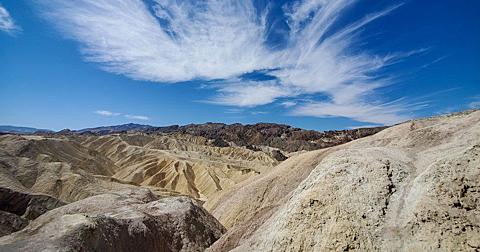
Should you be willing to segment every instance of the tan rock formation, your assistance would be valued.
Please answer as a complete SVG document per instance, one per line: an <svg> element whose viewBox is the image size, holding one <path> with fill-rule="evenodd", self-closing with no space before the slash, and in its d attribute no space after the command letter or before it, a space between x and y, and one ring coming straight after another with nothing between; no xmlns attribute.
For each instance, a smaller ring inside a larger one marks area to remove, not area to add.
<svg viewBox="0 0 480 252"><path fill-rule="evenodd" d="M178 135L174 138L167 136L151 136L135 134L136 135L112 135L99 137L95 136L85 139L82 144L104 155L115 162L117 169L113 177L138 184L170 189L200 199L205 200L212 194L229 187L249 177L269 169L279 162L262 152L255 152L245 148L233 147L212 147L205 144L206 138Z"/></svg>
<svg viewBox="0 0 480 252"><path fill-rule="evenodd" d="M389 128L375 135L324 151L310 152L293 157L281 164L274 170L286 172L262 174L251 182L245 181L242 189L235 188L222 193L223 197L206 205L213 214L230 229L224 236L211 247L211 251L309 251L342 250L423 251L429 250L458 251L474 251L480 249L480 131L480 110L453 115L412 121ZM304 177L297 174L311 170L311 174Z"/></svg>
<svg viewBox="0 0 480 252"><path fill-rule="evenodd" d="M207 248L211 251L327 251L336 250L381 251L480 251L480 111L469 111L464 113L411 121L388 128L374 135L331 148L307 152L285 153L289 158L279 164L278 149L265 146L236 147L233 143L212 143L212 139L180 133L160 134L146 134L139 132L103 135L84 134L4 135L0 137L0 226L4 235L17 231L0 239L0 250L82 249L87 250L118 251L138 250L197 251ZM72 203L55 209L58 199ZM219 221L215 220L200 206L201 202ZM220 237L224 231L220 222L229 230ZM187 195L198 200L192 200L179 194ZM235 139L242 135L235 131Z"/></svg>
<svg viewBox="0 0 480 252"><path fill-rule="evenodd" d="M223 226L205 210L194 201L187 197L170 197L159 199L147 189L127 189L122 191L90 197L50 211L30 223L27 227L20 231L0 238L0 251L7 251L202 251L220 237L224 231Z"/></svg>
<svg viewBox="0 0 480 252"><path fill-rule="evenodd" d="M132 134L97 136L63 135L29 136L6 135L0 136L0 177L9 178L10 184L32 192L47 194L67 202L71 202L99 194L136 186L144 186L160 194L185 194L201 200L207 200L209 196L230 187L247 178L269 169L279 162L262 151L254 151L239 147L219 147L209 146L207 138L184 135L175 135L175 137L164 135L147 135L136 133Z"/></svg>

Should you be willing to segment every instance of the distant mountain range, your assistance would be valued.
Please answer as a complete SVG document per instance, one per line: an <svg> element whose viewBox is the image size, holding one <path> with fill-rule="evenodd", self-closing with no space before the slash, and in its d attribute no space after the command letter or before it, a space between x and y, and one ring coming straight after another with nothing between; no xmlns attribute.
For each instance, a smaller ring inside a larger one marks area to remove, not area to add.
<svg viewBox="0 0 480 252"><path fill-rule="evenodd" d="M220 147L225 147L233 143L238 146L244 146L253 150L258 150L264 146L268 146L288 152L292 152L304 150L312 150L334 146L356 139L377 133L386 127L361 128L359 129L327 131L322 132L291 127L287 125L270 123L260 123L249 125L235 124L213 123L212 122L201 124L190 124L182 126L176 125L160 127L130 123L121 125L99 127L76 130L71 130L67 129L57 132L48 131L31 128L23 128L19 127L11 128L5 128L6 130L1 132L21 134L55 134L64 135L71 134L94 135L105 135L123 133L164 134L183 134L195 136L199 136L214 140L213 145Z"/></svg>
<svg viewBox="0 0 480 252"><path fill-rule="evenodd" d="M100 135L116 133L128 131L144 131L149 129L156 128L156 127L148 125L144 125L132 123L127 123L129 124L118 125L108 126L104 126L91 128L87 128L78 130L74 130L73 132L78 133L89 133L100 134Z"/></svg>
<svg viewBox="0 0 480 252"><path fill-rule="evenodd" d="M53 131L45 129L40 129L29 127L23 127L4 125L0 125L0 133L4 133L23 134L32 134L38 132L53 132Z"/></svg>
<svg viewBox="0 0 480 252"><path fill-rule="evenodd" d="M68 132L75 133L92 133L102 135L124 132L129 131L141 131L153 128L157 128L153 126L130 123L128 124L96 127L92 128L87 128L78 130L74 130L66 129L56 132L59 133L64 133ZM44 132L51 133L55 133L55 131L46 129L41 129L30 127L22 127L6 125L0 125L0 133L23 134L31 134Z"/></svg>
<svg viewBox="0 0 480 252"><path fill-rule="evenodd" d="M62 134L66 133L73 134L86 134L105 135L119 133L135 133L158 134L185 134L204 137L208 139L214 139L216 146L223 147L228 146L231 141L239 146L244 146L255 151L261 146L267 146L290 152L305 150L312 150L334 146L343 143L356 139L377 133L387 127L377 127L346 130L335 130L322 132L297 128L287 125L271 123L259 123L250 125L215 123L209 122L202 124L190 124L182 126L175 125L160 127L130 123L122 125L91 128L73 131L66 130L58 133Z"/></svg>

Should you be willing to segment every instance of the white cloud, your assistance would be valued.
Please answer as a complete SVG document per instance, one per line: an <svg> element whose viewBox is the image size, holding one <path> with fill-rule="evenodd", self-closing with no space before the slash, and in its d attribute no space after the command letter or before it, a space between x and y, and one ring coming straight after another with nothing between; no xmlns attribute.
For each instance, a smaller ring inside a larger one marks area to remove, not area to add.
<svg viewBox="0 0 480 252"><path fill-rule="evenodd" d="M131 115L128 114L124 116L129 119L140 120L147 121L145 120L150 120L150 118L146 116L140 115Z"/></svg>
<svg viewBox="0 0 480 252"><path fill-rule="evenodd" d="M13 33L21 31L21 28L17 25L16 25L9 12L0 4L0 30L1 30L8 33L13 34Z"/></svg>
<svg viewBox="0 0 480 252"><path fill-rule="evenodd" d="M324 0L303 0L283 6L290 29L285 47L272 51L265 43L269 27L266 21L269 7L259 14L252 1L222 0L153 0L153 6L146 6L142 0L108 0L86 1L43 0L37 2L45 8L45 14L70 37L80 42L86 59L98 63L107 71L128 76L135 79L170 83L195 79L212 80L225 79L223 83L212 85L219 93L207 102L216 104L243 107L252 107L271 103L281 98L320 94L327 97L328 102L321 101L296 107L292 114L314 116L343 116L366 122L381 123L391 123L408 118L407 108L403 104L387 105L377 98L376 89L391 84L389 78L378 78L384 68L414 53L391 53L385 56L360 51L355 46L359 41L359 31L371 22L391 12L396 6L369 15L340 29L330 30L335 23L355 1L349 0L328 1ZM266 69L276 69L268 72L276 80L260 81L239 81L239 75Z"/></svg>
<svg viewBox="0 0 480 252"><path fill-rule="evenodd" d="M224 83L221 85L217 86L218 90L218 95L212 99L209 103L224 105L243 107L251 107L268 104L274 102L278 97L287 96L291 94L286 87L283 88L277 85L275 81L266 81L262 82L250 81L229 81Z"/></svg>
<svg viewBox="0 0 480 252"><path fill-rule="evenodd" d="M228 78L261 66L267 66L268 56L263 45L264 25L256 23L257 17L251 1L207 1L203 3L195 1L154 0L153 14L141 0L104 0L92 1L80 0L76 1L46 0L37 2L48 9L46 14L69 36L81 42L83 52L87 60L100 63L107 70L129 76L136 79L165 82L185 81L195 78ZM169 26L160 27L160 21Z"/></svg>
<svg viewBox="0 0 480 252"><path fill-rule="evenodd" d="M294 106L298 103L296 102L290 101L286 101L279 104L286 108L289 108Z"/></svg>
<svg viewBox="0 0 480 252"><path fill-rule="evenodd" d="M425 68L430 67L430 66L435 64L441 61L442 61L448 57L449 56L445 55L440 57L439 57L433 60L432 61L425 64L421 66L421 68Z"/></svg>
<svg viewBox="0 0 480 252"><path fill-rule="evenodd" d="M104 116L118 116L122 114L120 113L118 113L105 110L98 110L94 112L96 113L96 114Z"/></svg>
<svg viewBox="0 0 480 252"><path fill-rule="evenodd" d="M399 100L397 100L389 103L377 104L362 103L360 102L340 104L333 102L315 102L307 103L297 106L292 112L293 115L322 117L346 117L361 122L367 122L379 124L390 125L408 120L414 112L429 105L423 102L408 104ZM405 114L405 111L410 111L410 114Z"/></svg>
<svg viewBox="0 0 480 252"><path fill-rule="evenodd" d="M122 114L124 113L113 112L106 110L98 110L94 112L99 115L109 117L113 117L123 115L124 117L128 119L139 120L144 120L142 121L150 120L150 118L148 116L140 115Z"/></svg>
<svg viewBox="0 0 480 252"><path fill-rule="evenodd" d="M226 110L225 109L224 113L229 114L238 114L243 112L245 110L238 108L230 108Z"/></svg>
<svg viewBox="0 0 480 252"><path fill-rule="evenodd" d="M254 115L259 115L268 114L268 112L264 111L252 111L251 114Z"/></svg>
<svg viewBox="0 0 480 252"><path fill-rule="evenodd" d="M347 129L353 129L368 128L378 127L382 125L374 124L365 124L367 125L363 125L351 126L347 127Z"/></svg>

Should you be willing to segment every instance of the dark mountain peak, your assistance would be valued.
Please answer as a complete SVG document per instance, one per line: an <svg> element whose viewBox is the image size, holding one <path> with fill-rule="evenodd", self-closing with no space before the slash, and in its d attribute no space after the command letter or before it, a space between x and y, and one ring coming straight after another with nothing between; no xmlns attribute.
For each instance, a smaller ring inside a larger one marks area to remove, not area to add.
<svg viewBox="0 0 480 252"><path fill-rule="evenodd" d="M117 126L132 127L143 127L147 126L152 127L149 125L145 125L134 123L129 123L120 125Z"/></svg>
<svg viewBox="0 0 480 252"><path fill-rule="evenodd" d="M70 135L75 133L75 132L67 128L65 129L63 129L57 132L56 133L56 134L65 135Z"/></svg>
<svg viewBox="0 0 480 252"><path fill-rule="evenodd" d="M146 125L131 123L119 125L90 128L73 131L62 131L58 134L64 134L105 135L119 133L171 134L184 134L203 137L214 140L212 143L216 146L221 147L229 146L230 142L253 150L257 150L263 146L267 146L287 152L292 152L304 150L312 150L334 146L340 144L363 137L374 134L384 129L385 127L366 128L347 130L335 130L322 132L297 128L288 125L263 122L245 125L238 123L230 124L211 122L200 124L190 124L181 126L176 125L157 127Z"/></svg>
<svg viewBox="0 0 480 252"><path fill-rule="evenodd" d="M260 123L245 125L237 124L209 123L202 124L191 124L182 126L170 127L161 127L149 129L149 133L179 133L200 136L220 142L232 142L240 146L245 146L254 150L257 146L267 146L290 152L305 150L311 150L329 147L344 143L349 141L377 133L386 127L365 128L361 129L332 131L322 132L311 130L306 130L292 127L288 125L271 123Z"/></svg>
<svg viewBox="0 0 480 252"><path fill-rule="evenodd" d="M135 131L146 130L154 127L149 125L145 125L133 123L127 123L127 124L108 126L103 126L99 127L82 129L74 131L77 133L85 133L87 132L97 134L109 134L122 132L129 131Z"/></svg>

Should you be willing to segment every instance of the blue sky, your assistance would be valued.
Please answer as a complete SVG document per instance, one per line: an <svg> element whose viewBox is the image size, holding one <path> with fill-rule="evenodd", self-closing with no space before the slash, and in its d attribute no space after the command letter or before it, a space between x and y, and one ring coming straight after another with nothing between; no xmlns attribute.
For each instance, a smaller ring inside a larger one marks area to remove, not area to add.
<svg viewBox="0 0 480 252"><path fill-rule="evenodd" d="M213 122L237 123L276 122L316 130L340 129L370 125L392 124L409 119L480 107L480 1L343 1L306 0L302 1L224 1L126 0L70 1L52 0L32 1L2 0L0 6L0 124L58 129L69 128L74 129L131 122L155 125L162 125Z"/></svg>

